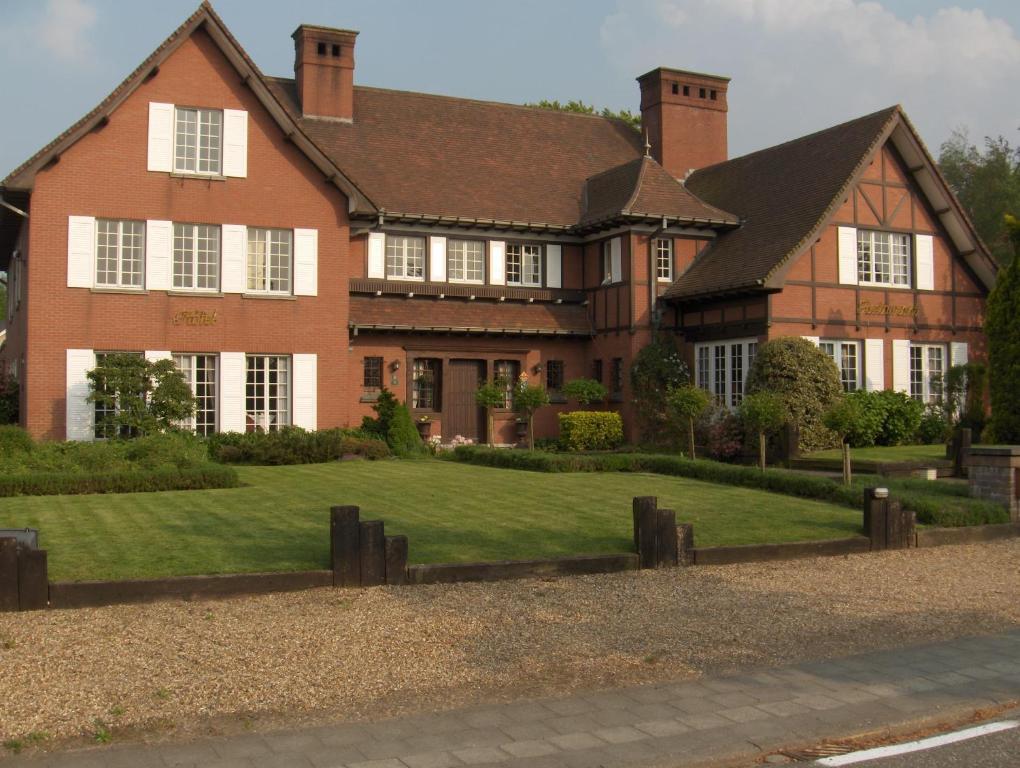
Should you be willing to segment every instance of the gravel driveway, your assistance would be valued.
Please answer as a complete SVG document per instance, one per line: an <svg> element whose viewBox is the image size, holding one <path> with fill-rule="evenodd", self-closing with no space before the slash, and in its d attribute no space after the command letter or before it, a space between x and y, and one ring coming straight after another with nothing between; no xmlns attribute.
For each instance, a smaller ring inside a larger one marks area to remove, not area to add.
<svg viewBox="0 0 1020 768"><path fill-rule="evenodd" d="M101 720L116 736L227 732L241 728L361 718L658 679L689 677L741 667L776 665L867 650L1003 630L1020 623L1020 539L1005 542L796 561L489 584L311 591L259 597L0 615L0 735L6 739L44 731L50 740L91 735Z"/></svg>

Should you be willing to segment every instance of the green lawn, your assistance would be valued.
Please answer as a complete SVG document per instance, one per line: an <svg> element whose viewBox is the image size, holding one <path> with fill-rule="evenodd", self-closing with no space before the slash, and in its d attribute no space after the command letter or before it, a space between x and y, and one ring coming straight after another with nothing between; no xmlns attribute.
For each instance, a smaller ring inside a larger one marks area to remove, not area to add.
<svg viewBox="0 0 1020 768"><path fill-rule="evenodd" d="M41 545L48 550L52 580L147 578L174 575L315 569L328 567L328 508L335 504L359 504L363 519L385 519L388 533L409 536L411 561L419 563L510 559L629 551L631 547L631 498L637 495L657 495L661 507L676 509L679 522L694 522L697 546L839 538L858 534L862 515L852 509L754 490L650 474L612 473L543 474L426 460L335 463L285 467L239 467L243 488L113 495L0 498L0 527L39 527Z"/></svg>
<svg viewBox="0 0 1020 768"><path fill-rule="evenodd" d="M934 460L946 460L945 446L941 444L929 445L876 446L865 448L851 448L851 460L885 462L926 462ZM837 448L804 454L802 458L810 460L817 459L828 459L841 460L841 450Z"/></svg>

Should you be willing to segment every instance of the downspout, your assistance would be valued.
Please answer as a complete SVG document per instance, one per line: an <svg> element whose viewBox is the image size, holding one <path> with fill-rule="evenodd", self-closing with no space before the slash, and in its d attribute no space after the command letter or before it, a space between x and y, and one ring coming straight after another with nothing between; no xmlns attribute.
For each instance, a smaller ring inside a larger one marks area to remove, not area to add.
<svg viewBox="0 0 1020 768"><path fill-rule="evenodd" d="M0 197L0 205L18 215L26 219L29 219L29 214L26 212L12 205Z"/></svg>

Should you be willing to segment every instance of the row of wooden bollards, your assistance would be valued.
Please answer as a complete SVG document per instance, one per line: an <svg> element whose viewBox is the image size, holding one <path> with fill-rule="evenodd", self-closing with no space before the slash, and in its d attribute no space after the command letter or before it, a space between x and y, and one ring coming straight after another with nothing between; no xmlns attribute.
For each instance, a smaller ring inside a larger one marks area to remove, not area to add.
<svg viewBox="0 0 1020 768"><path fill-rule="evenodd" d="M0 540L0 612L36 610L46 608L48 603L48 563L46 551L38 549L34 542L29 543L14 537L2 536Z"/></svg>
<svg viewBox="0 0 1020 768"><path fill-rule="evenodd" d="M687 522L677 525L675 510L657 508L657 498L653 496L633 497L632 510L635 549L639 557L639 569L682 566L693 564L693 526Z"/></svg>
<svg viewBox="0 0 1020 768"><path fill-rule="evenodd" d="M335 506L331 509L330 524L330 558L334 586L376 586L384 584L405 584L407 579L408 541L407 536L386 536L382 520L361 521L359 506Z"/></svg>

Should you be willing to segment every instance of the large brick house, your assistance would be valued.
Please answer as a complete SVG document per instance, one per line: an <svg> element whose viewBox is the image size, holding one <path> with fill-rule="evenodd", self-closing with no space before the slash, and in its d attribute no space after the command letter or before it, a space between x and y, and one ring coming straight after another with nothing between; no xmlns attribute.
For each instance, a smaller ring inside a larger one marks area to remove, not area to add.
<svg viewBox="0 0 1020 768"><path fill-rule="evenodd" d="M435 421L437 434L485 439L485 423L472 397L480 379L528 374L554 392L571 378L597 376L628 417L629 365L656 331L675 334L698 382L728 405L738 404L757 345L779 335L809 336L834 357L847 389L892 387L928 399L934 374L983 351L982 315L996 267L900 107L891 108L746 157L727 160L727 78L661 68L639 77L644 136L616 119L354 85L355 31L299 26L293 80L264 76L208 4L204 4L101 104L0 182L0 267L10 274L8 336L0 360L20 380L22 424L39 438L92 439L96 426L85 374L104 352L127 351L176 360L197 392L197 431L271 429L288 423L310 428L358 424L384 385ZM496 441L514 441L513 415L508 409L495 421ZM559 404L542 412L537 429L553 433Z"/></svg>

